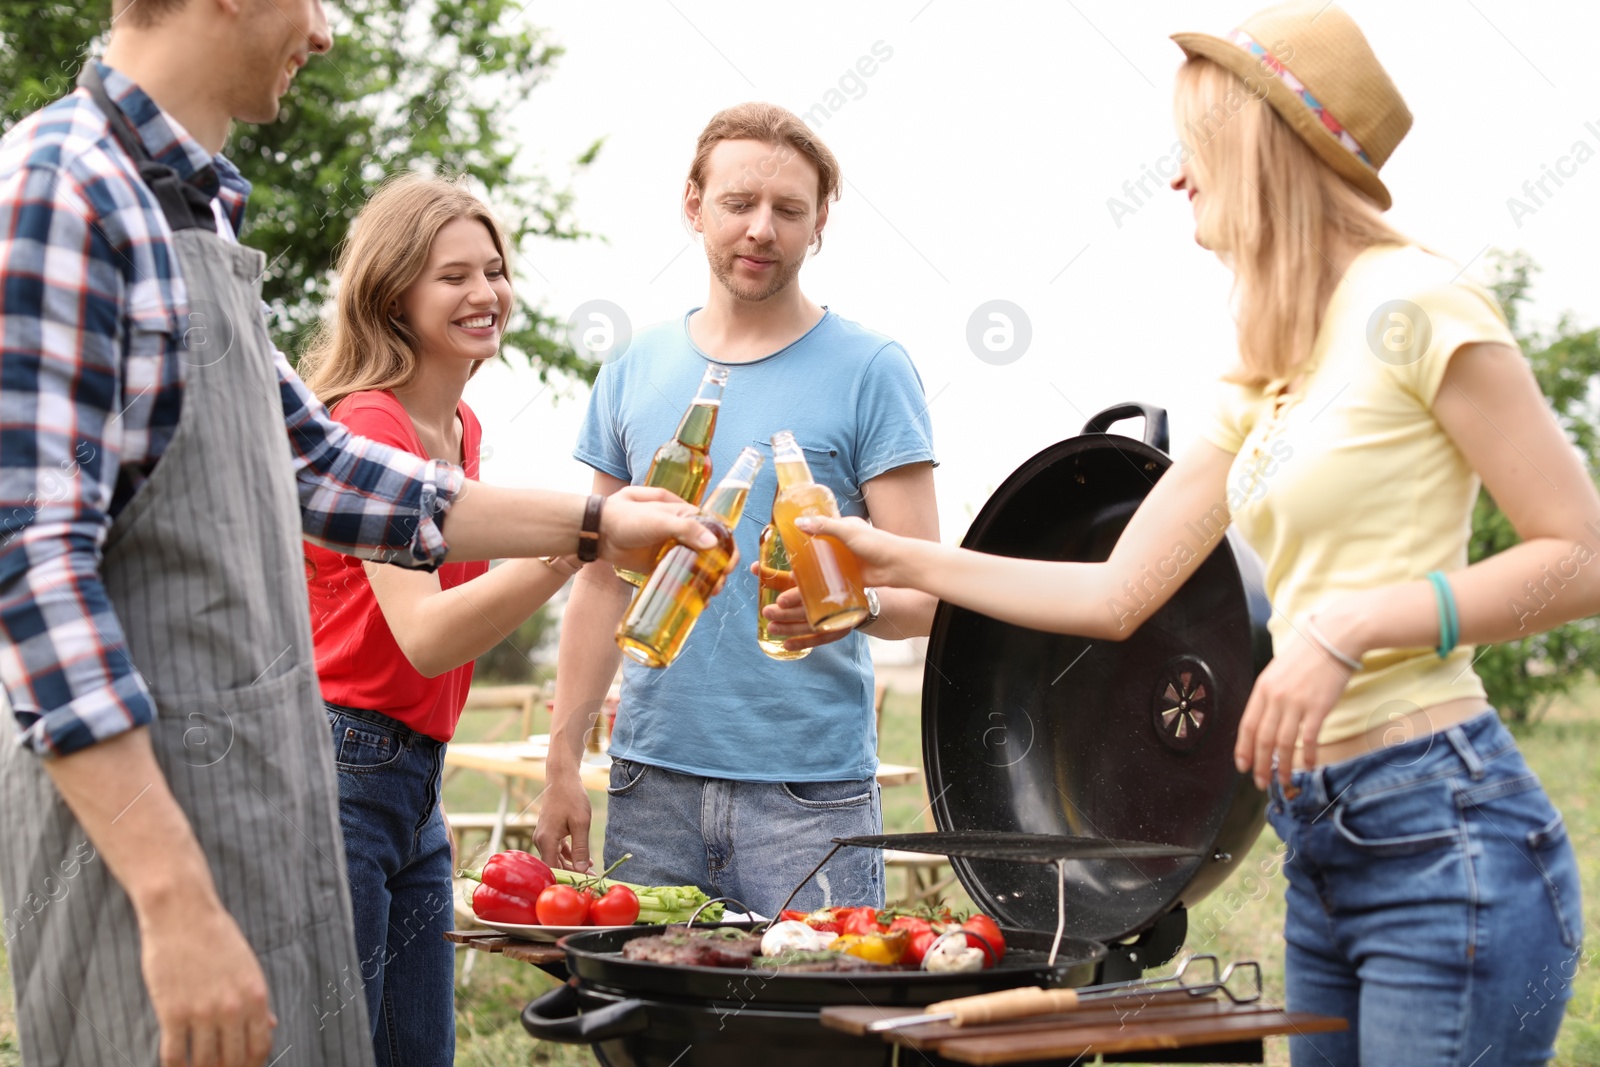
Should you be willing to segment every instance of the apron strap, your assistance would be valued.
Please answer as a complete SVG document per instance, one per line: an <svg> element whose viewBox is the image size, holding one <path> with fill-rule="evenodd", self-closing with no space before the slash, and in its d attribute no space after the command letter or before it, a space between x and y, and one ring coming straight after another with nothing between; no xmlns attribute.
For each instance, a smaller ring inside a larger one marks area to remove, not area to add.
<svg viewBox="0 0 1600 1067"><path fill-rule="evenodd" d="M140 178L155 197L170 227L174 232L187 229L203 229L213 233L218 230L209 195L193 184L183 180L173 168L152 158L136 131L120 108L110 98L99 75L96 62L91 60L82 67L78 81L105 114L112 134L137 165Z"/></svg>

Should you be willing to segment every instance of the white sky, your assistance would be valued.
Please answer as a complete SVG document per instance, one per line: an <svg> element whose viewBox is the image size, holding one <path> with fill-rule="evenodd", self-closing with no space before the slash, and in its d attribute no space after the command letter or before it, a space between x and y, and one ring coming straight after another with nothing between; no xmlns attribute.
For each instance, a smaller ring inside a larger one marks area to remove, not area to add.
<svg viewBox="0 0 1600 1067"><path fill-rule="evenodd" d="M712 0L534 0L524 15L568 48L550 80L505 121L520 133L525 161L563 181L569 161L601 134L608 140L597 162L574 179L579 223L606 240L534 245L517 265L518 294L563 317L589 299L620 305L637 329L704 302L708 269L679 218L679 194L697 133L718 108L761 98L807 113L843 81L842 105L817 128L842 163L847 186L827 228L826 247L800 274L808 296L905 344L932 400L943 539L957 542L991 490L1033 452L1079 431L1088 414L1132 398L1167 407L1177 448L1192 440L1232 346L1225 270L1194 243L1187 202L1167 192L1115 225L1106 201L1171 149L1170 88L1181 54L1166 35L1186 29L1223 34L1257 7L1251 2L1184 0L975 3L956 0L766 4ZM1568 309L1587 327L1600 317L1600 71L1590 52L1600 36L1600 5L1499 0L1346 1L1405 96L1416 124L1383 172L1396 202L1391 221L1482 279L1485 248L1526 249L1544 270L1535 280L1533 320L1548 323ZM466 390L485 427L484 477L492 482L581 490L591 473L570 457L587 391L557 401L529 371L487 367ZM1021 358L1005 366L978 360L965 341L969 315L988 299L1011 300L1029 316L1033 340ZM1518 226L1506 202L1581 142L1594 154ZM893 54L864 79L854 66L876 46Z"/></svg>

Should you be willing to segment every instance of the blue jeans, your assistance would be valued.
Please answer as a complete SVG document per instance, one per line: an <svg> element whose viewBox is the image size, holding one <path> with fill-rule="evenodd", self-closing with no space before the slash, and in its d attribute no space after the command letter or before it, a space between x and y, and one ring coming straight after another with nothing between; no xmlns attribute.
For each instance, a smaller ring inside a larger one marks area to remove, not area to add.
<svg viewBox="0 0 1600 1067"><path fill-rule="evenodd" d="M881 833L880 793L876 779L824 782L766 783L736 781L688 775L630 760L615 760L611 769L604 852L608 864L627 852L634 856L615 871L618 878L649 885L696 885L713 897L731 897L770 918L833 846L830 839ZM883 906L884 866L880 850L846 847L801 888L790 907L806 910L827 906Z"/></svg>
<svg viewBox="0 0 1600 1067"><path fill-rule="evenodd" d="M1286 980L1288 1008L1348 1018L1349 1032L1291 1038L1291 1060L1295 1067L1455 1067L1542 1064L1549 1059L1581 957L1582 917L1577 864L1562 821L1495 711L1436 734L1294 776L1287 796L1274 783L1267 817L1287 846Z"/></svg>
<svg viewBox="0 0 1600 1067"><path fill-rule="evenodd" d="M361 973L379 1067L449 1067L455 1059L454 953L442 935L454 926L450 843L439 805L445 745L379 713L342 707L326 704L337 763L340 811Z"/></svg>

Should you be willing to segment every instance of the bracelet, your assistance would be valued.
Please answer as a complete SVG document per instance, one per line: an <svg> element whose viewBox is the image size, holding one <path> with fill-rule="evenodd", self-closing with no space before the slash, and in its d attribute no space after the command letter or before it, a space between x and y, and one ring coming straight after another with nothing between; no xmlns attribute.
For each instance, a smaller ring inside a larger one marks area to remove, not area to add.
<svg viewBox="0 0 1600 1067"><path fill-rule="evenodd" d="M588 497L579 538L577 557L580 562L587 563L597 559L600 541L601 514L606 498L598 493Z"/></svg>
<svg viewBox="0 0 1600 1067"><path fill-rule="evenodd" d="M1306 628L1312 638L1323 650L1353 673L1358 672L1363 668L1361 662L1338 649L1316 626L1312 617L1308 617L1305 621Z"/></svg>
<svg viewBox="0 0 1600 1067"><path fill-rule="evenodd" d="M1451 588L1443 573L1437 569L1428 573L1427 577L1434 590L1440 620L1439 637L1439 644L1436 650L1440 659L1446 658L1459 642L1460 630L1459 616Z"/></svg>
<svg viewBox="0 0 1600 1067"><path fill-rule="evenodd" d="M565 557L551 555L539 557L540 561L565 578L569 578L577 574L579 569L566 561Z"/></svg>

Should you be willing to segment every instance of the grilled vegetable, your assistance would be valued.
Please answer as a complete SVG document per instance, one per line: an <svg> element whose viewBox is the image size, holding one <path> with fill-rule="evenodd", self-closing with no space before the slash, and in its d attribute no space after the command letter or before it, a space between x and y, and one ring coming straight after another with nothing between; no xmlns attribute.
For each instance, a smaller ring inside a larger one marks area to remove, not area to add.
<svg viewBox="0 0 1600 1067"><path fill-rule="evenodd" d="M964 938L953 937L942 942L928 950L922 964L929 972L966 972L983 970L985 963L985 954L982 949L963 945Z"/></svg>
<svg viewBox="0 0 1600 1067"><path fill-rule="evenodd" d="M985 967L992 966L998 963L1005 955L1006 945L1002 934L995 920L983 914L975 914L961 924L961 928L979 935L984 940L965 939L969 947L978 947L985 950Z"/></svg>
<svg viewBox="0 0 1600 1067"><path fill-rule="evenodd" d="M904 930L888 933L842 934L828 946L832 950L846 953L874 963L885 964L899 964L904 957L910 936Z"/></svg>
<svg viewBox="0 0 1600 1067"><path fill-rule="evenodd" d="M887 923L880 925L877 909L870 907L836 909L836 913L840 924L840 934L868 935L882 932Z"/></svg>
<svg viewBox="0 0 1600 1067"><path fill-rule="evenodd" d="M901 916L893 919L890 925L890 931L905 931L908 936L907 947L903 962L920 965L926 952L941 931L927 919L909 916Z"/></svg>
<svg viewBox="0 0 1600 1067"><path fill-rule="evenodd" d="M775 923L762 935L761 952L763 956L777 956L790 951L812 952L827 949L834 939L834 934L816 930L801 921L789 920Z"/></svg>

